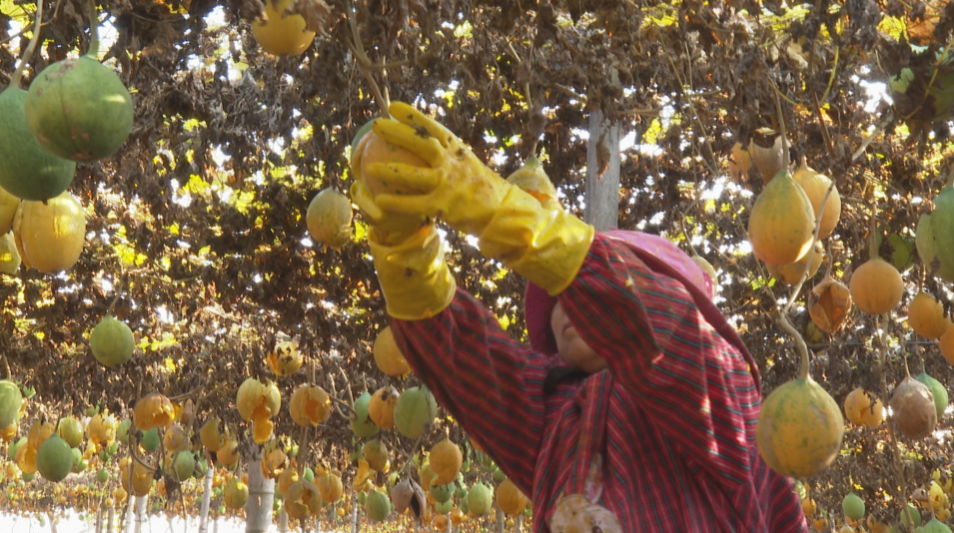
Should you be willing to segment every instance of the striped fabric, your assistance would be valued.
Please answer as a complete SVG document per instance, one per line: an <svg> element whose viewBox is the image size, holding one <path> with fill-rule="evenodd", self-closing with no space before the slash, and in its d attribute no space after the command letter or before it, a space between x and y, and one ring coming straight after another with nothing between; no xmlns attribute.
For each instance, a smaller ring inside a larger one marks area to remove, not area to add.
<svg viewBox="0 0 954 533"><path fill-rule="evenodd" d="M599 416L606 416L602 455L603 472L602 505L617 515L623 531L777 533L809 531L790 480L769 470L759 456L754 438L760 398L743 356L702 318L685 288L676 280L653 272L623 243L598 235L574 283L559 298L579 333L608 363L609 402L601 402ZM561 493L573 493L574 463L584 421L584 384L599 375L563 380L550 395L543 392L544 379L552 368L565 365L560 358L548 358L515 341L501 330L494 315L470 295L459 289L450 307L431 319L410 322L391 319L396 341L416 373L477 444L484 448L516 485L533 499L536 533L548 532L547 522Z"/></svg>

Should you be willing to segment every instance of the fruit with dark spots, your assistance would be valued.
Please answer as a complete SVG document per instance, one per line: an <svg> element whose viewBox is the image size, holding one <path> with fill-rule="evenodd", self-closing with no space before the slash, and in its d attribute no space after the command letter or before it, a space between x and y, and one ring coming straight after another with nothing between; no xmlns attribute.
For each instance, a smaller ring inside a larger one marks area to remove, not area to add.
<svg viewBox="0 0 954 533"><path fill-rule="evenodd" d="M91 162L110 155L119 149L129 135L133 118L133 108L130 94L115 72L88 55L75 59L66 59L48 66L32 82L25 104L26 121L33 136L42 147L57 156L79 162Z"/></svg>
<svg viewBox="0 0 954 533"><path fill-rule="evenodd" d="M41 201L56 197L67 189L73 179L75 171L75 162L57 156L44 149L31 134L25 114L25 102L29 93L18 88L12 87L0 93L0 187L10 194L20 199Z"/></svg>

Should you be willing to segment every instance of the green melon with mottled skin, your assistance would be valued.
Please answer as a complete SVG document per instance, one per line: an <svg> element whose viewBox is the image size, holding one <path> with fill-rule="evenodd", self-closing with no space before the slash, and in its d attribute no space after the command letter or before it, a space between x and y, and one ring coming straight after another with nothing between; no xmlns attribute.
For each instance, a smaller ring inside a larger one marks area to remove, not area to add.
<svg viewBox="0 0 954 533"><path fill-rule="evenodd" d="M836 457L841 447L844 430L844 420L839 406L832 397L813 380L809 377L791 380L779 387L764 399L757 425L757 445L762 458L772 470L782 475L797 478L804 478L823 472Z"/></svg>
<svg viewBox="0 0 954 533"><path fill-rule="evenodd" d="M110 155L119 149L129 135L133 119L133 106L130 94L115 72L92 57L87 55L56 62L43 70L32 82L25 103L26 122L36 141L48 151L60 157L79 162L91 162Z"/></svg>
<svg viewBox="0 0 954 533"><path fill-rule="evenodd" d="M0 93L0 145L2 152L0 159L0 186L7 192L17 198L38 201L43 201L56 197L66 190L71 183L75 173L75 162L61 158L46 150L34 138L29 128L25 113L25 105L28 95L27 91L12 86Z"/></svg>
<svg viewBox="0 0 954 533"><path fill-rule="evenodd" d="M940 263L940 268L933 268L938 263L931 264L932 270L939 276L949 281L954 281L951 271L954 270L954 186L945 186L934 200L934 210L930 216L930 228L933 234L933 249L936 261ZM919 231L916 236L921 236Z"/></svg>

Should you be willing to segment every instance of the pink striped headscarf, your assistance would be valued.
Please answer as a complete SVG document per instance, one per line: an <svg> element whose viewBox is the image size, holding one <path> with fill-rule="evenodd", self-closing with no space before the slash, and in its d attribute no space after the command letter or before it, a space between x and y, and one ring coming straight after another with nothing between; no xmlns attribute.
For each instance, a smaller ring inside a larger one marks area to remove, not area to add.
<svg viewBox="0 0 954 533"><path fill-rule="evenodd" d="M609 230L600 235L625 242L654 271L681 281L690 293L706 320L730 342L736 346L748 360L756 385L760 386L757 367L741 340L711 299L715 293L713 281L706 272L675 244L662 237L637 231ZM525 316L530 343L535 351L549 355L557 354L558 350L550 324L552 311L558 301L537 285L528 283L525 295Z"/></svg>

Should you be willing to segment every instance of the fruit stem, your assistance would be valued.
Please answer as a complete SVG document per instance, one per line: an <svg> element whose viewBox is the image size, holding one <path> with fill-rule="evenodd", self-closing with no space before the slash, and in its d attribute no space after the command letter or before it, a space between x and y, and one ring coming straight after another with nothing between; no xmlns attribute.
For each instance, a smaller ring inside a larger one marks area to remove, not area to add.
<svg viewBox="0 0 954 533"><path fill-rule="evenodd" d="M803 286L808 277L813 255L815 251L815 243L819 240L820 226L826 204L834 187L833 181L824 197L815 221L812 243L808 253L805 267L798 282L793 289L792 294L789 300L781 311L779 321L784 330L795 339L797 351L801 359L798 379L806 379L809 375L810 360L807 346L801 334L792 326L787 317Z"/></svg>
<svg viewBox="0 0 954 533"><path fill-rule="evenodd" d="M799 379L807 379L809 376L809 356L807 346L802 336L792 325L783 311L779 318L780 326L790 335L795 339L797 351L800 357L800 364L798 376Z"/></svg>
<svg viewBox="0 0 954 533"><path fill-rule="evenodd" d="M8 87L18 87L27 63L32 56L36 48L39 38L41 27L43 8L43 0L36 0L37 10L35 16L33 35L23 55L12 76Z"/></svg>
<svg viewBox="0 0 954 533"><path fill-rule="evenodd" d="M877 246L877 238L876 236L878 232L877 223L877 216L876 205L873 204L872 209L869 232L869 244L868 242L869 250L869 260L879 256Z"/></svg>
<svg viewBox="0 0 954 533"><path fill-rule="evenodd" d="M891 443L900 485L902 505L902 514L906 516L908 523L908 528L913 529L910 523L911 519L910 514L907 509L907 498L908 492L896 434L893 423L887 422L889 435L889 439ZM879 366L882 401L883 406L889 406L889 399L887 393L886 377L887 347L884 337L884 330L881 326L881 315L877 315L875 319L875 324L879 334L879 356L880 362Z"/></svg>
<svg viewBox="0 0 954 533"><path fill-rule="evenodd" d="M775 90L775 98L781 136L782 140L783 160L783 170L788 172L791 164L790 155L787 143L787 133L778 89L773 82L769 80Z"/></svg>
<svg viewBox="0 0 954 533"><path fill-rule="evenodd" d="M298 466L298 471L299 479L304 480L304 470L309 449L308 443L310 442L308 438L309 436L308 431L311 427L307 425L303 427L299 442L299 449L296 459Z"/></svg>
<svg viewBox="0 0 954 533"><path fill-rule="evenodd" d="M98 13L95 3L95 0L88 0L90 23L90 44L89 49L86 55L98 61L99 42L98 29L99 22Z"/></svg>
<svg viewBox="0 0 954 533"><path fill-rule="evenodd" d="M377 104L381 112L381 116L386 118L389 117L389 100L381 90L373 76L371 69L372 63L366 54L357 24L357 13L353 1L349 0L348 5L348 19L353 39L353 43L349 43L356 58L359 69L368 82Z"/></svg>

